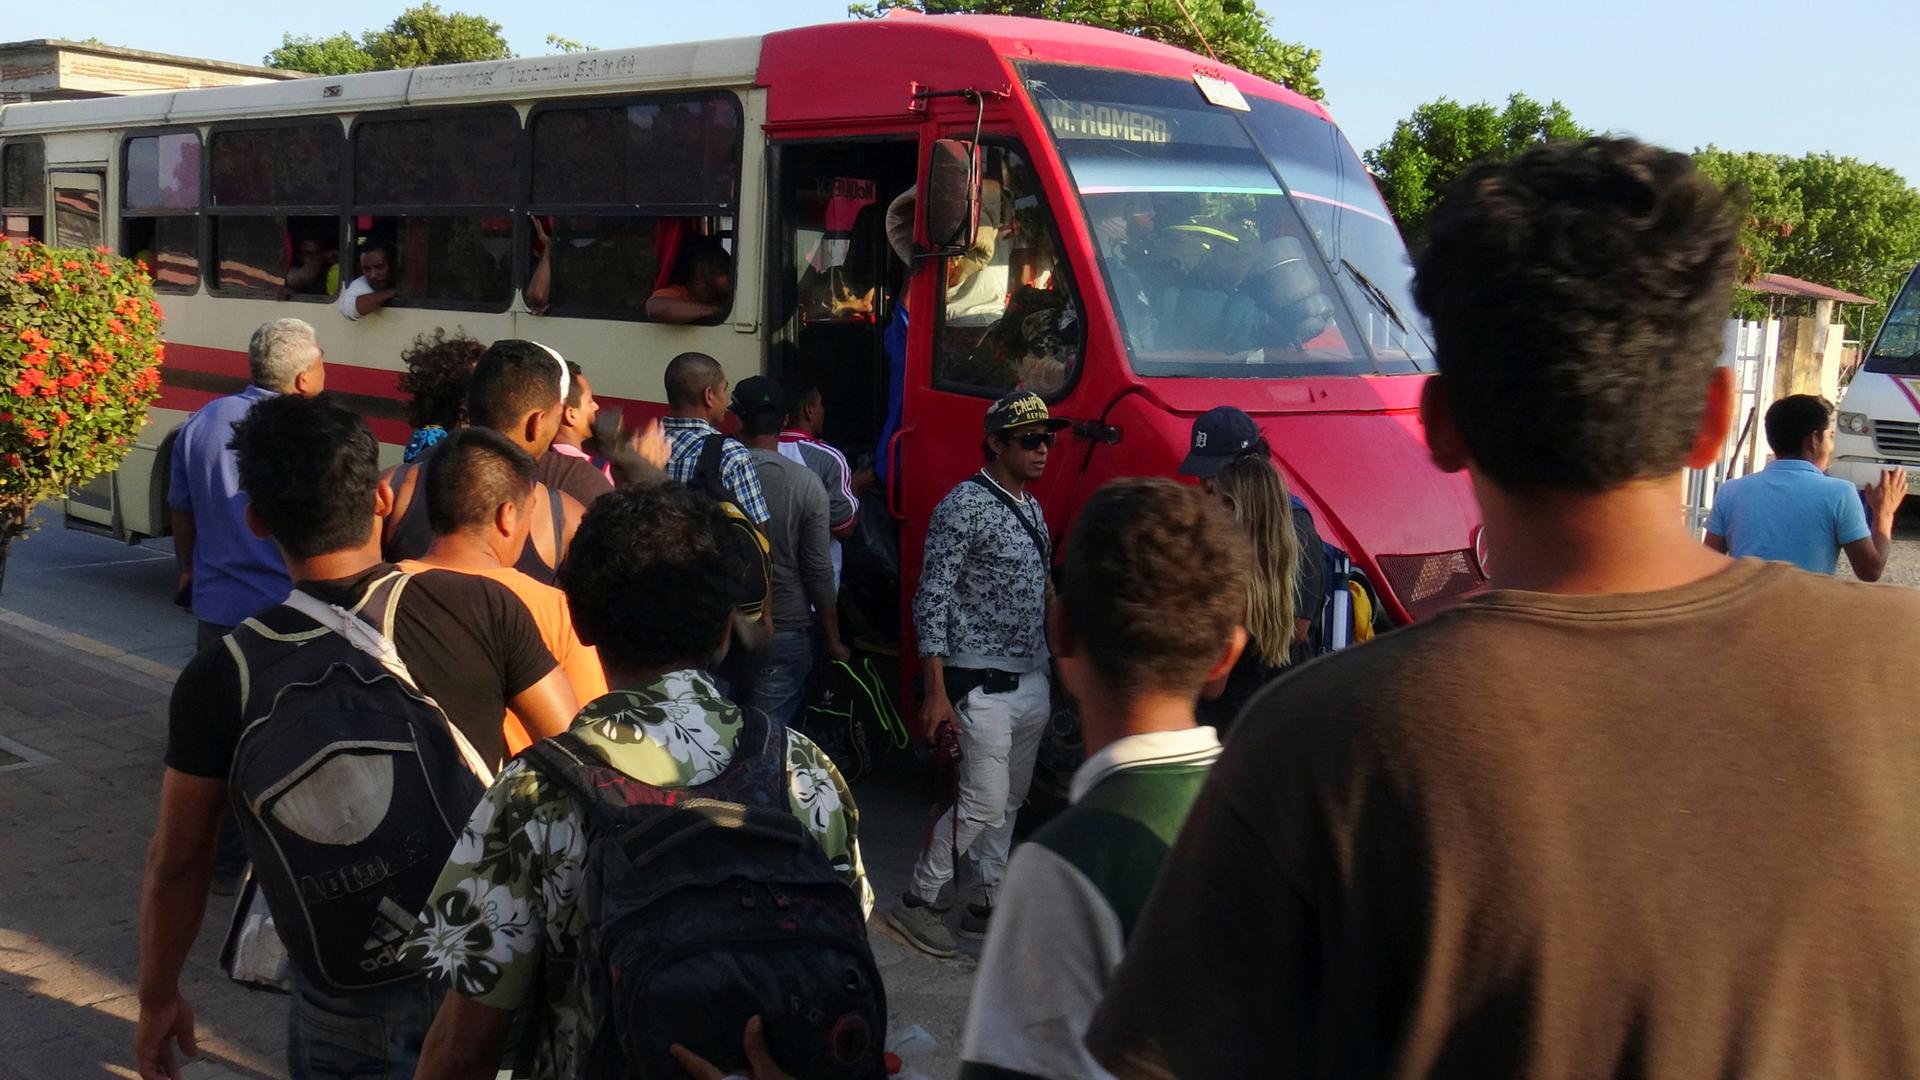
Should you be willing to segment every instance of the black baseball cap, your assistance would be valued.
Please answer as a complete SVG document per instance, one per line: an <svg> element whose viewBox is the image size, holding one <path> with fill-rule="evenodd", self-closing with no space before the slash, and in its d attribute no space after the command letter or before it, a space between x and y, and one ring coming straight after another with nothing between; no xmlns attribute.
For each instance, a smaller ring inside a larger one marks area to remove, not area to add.
<svg viewBox="0 0 1920 1080"><path fill-rule="evenodd" d="M1183 475L1202 478L1214 477L1231 461L1248 453L1263 452L1262 433L1253 419L1243 411L1233 406L1219 406L1203 414L1194 422L1190 437L1190 449L1178 472Z"/></svg>
<svg viewBox="0 0 1920 1080"><path fill-rule="evenodd" d="M776 381L769 377L756 375L744 379L735 386L728 409L743 420L773 412L785 417L787 408L784 394Z"/></svg>
<svg viewBox="0 0 1920 1080"><path fill-rule="evenodd" d="M1051 417L1043 399L1030 391L1015 391L999 399L989 406L984 418L985 431L989 435L997 435L1014 428L1037 423L1049 430L1056 431L1071 426L1071 421L1061 418Z"/></svg>

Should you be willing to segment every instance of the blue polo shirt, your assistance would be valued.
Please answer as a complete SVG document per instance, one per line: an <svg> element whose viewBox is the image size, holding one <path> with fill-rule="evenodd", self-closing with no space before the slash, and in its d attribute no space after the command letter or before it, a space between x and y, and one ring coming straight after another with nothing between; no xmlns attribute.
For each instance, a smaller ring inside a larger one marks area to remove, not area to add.
<svg viewBox="0 0 1920 1080"><path fill-rule="evenodd" d="M275 546L252 535L243 517L247 499L239 486L236 455L228 448L233 426L259 402L277 396L276 392L251 385L240 393L216 399L200 408L181 427L172 448L169 502L174 510L193 513L195 521L192 602L194 616L204 622L230 627L286 599L291 589L289 575Z"/></svg>
<svg viewBox="0 0 1920 1080"><path fill-rule="evenodd" d="M1833 574L1841 547L1871 535L1860 495L1849 481L1827 476L1807 460L1774 460L1762 471L1730 481L1718 490L1709 518L1706 531L1726 539L1730 555L1793 563L1804 569L1824 575Z"/></svg>

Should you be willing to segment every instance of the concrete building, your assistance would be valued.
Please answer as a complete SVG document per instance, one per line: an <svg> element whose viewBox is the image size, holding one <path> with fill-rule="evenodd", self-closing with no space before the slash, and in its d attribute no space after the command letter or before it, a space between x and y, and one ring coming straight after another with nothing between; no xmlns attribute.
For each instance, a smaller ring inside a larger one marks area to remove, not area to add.
<svg viewBox="0 0 1920 1080"><path fill-rule="evenodd" d="M55 39L39 39L0 44L0 104L85 98L229 85L261 83L303 77L300 73L244 64L162 54L99 44Z"/></svg>

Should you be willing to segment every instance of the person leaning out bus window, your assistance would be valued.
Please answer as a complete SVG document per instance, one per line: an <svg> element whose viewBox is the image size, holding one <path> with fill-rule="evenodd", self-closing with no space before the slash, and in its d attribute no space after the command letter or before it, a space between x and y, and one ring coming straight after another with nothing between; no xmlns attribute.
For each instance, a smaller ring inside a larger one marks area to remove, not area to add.
<svg viewBox="0 0 1920 1080"><path fill-rule="evenodd" d="M379 310L398 294L394 284L396 261L393 246L384 240L369 239L362 244L358 259L360 275L342 291L337 304L340 313L350 320L356 321Z"/></svg>
<svg viewBox="0 0 1920 1080"><path fill-rule="evenodd" d="M685 243L672 283L657 289L647 300L646 313L649 320L662 323L685 324L710 322L719 319L726 311L730 303L732 267L730 255L717 239L710 237L691 237Z"/></svg>

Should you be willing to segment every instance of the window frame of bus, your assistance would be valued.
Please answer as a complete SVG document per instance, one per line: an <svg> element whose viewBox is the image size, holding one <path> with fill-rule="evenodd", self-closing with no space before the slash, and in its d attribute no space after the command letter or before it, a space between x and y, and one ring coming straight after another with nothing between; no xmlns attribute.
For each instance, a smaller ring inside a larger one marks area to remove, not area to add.
<svg viewBox="0 0 1920 1080"><path fill-rule="evenodd" d="M516 217L516 229L522 241L516 257L523 274L517 286L522 298L533 273L532 231L525 220L534 216L565 215L664 219L670 217L712 218L733 223L730 228L712 235L727 244L734 289L729 293L727 307L714 321L684 324L658 322L646 317L644 302L637 312L614 308L566 305L551 300L542 317L599 319L664 325L723 326L732 317L739 290L739 219L742 201L746 110L738 94L724 87L667 93L541 101L528 110L523 127L523 151L520 164L524 201ZM707 203L674 204L544 203L537 201L534 186L536 125L542 117L552 112L626 108L689 101L705 101L724 97L732 106L736 120L732 154L733 206Z"/></svg>
<svg viewBox="0 0 1920 1080"><path fill-rule="evenodd" d="M120 219L119 242L123 250L128 240L127 219L193 218L193 254L195 261L195 281L191 287L161 283L153 266L149 268L155 291L177 295L192 295L200 292L205 274L205 236L199 219L204 216L209 180L209 158L206 138L197 126L176 125L131 129L123 134L118 146L118 215ZM192 134L199 146L198 181L195 207L191 210L130 208L129 192L130 176L129 144L137 139ZM121 255L131 258L134 252L122 250Z"/></svg>
<svg viewBox="0 0 1920 1080"><path fill-rule="evenodd" d="M502 313L511 309L521 288L512 271L521 264L521 245L527 229L523 219L530 178L527 159L532 147L517 109L506 102L465 106L408 108L357 114L346 133L348 147L346 177L347 195L344 217L342 253L357 249L359 238L358 217L391 218L422 217L461 218L505 214L512 222L507 287L501 301L464 301L418 298L396 295L386 307ZM358 137L363 127L382 124L490 114L510 118L514 129L510 149L513 159L507 184L509 200L505 205L361 203L359 185L360 146ZM341 266L342 289L359 275L357 265Z"/></svg>
<svg viewBox="0 0 1920 1080"><path fill-rule="evenodd" d="M1085 301L1067 253L1056 212L1032 153L1017 134L1006 132L982 133L978 146L980 152L995 147L1014 151L1024 157L1033 176L1047 219L1048 232L1057 256L1055 274L1063 274L1072 299L1077 328L1078 357L1069 376L1059 389L1039 396L1051 405L1065 399L1076 387L1084 370L1089 337ZM947 293L945 277L948 260L955 256L941 256L936 261L940 271L935 283L938 306L928 361L929 385L936 390L996 400L1018 387L996 387L939 378L940 335L947 325Z"/></svg>
<svg viewBox="0 0 1920 1080"><path fill-rule="evenodd" d="M210 124L202 139L203 181L201 195L201 228L202 278L209 295L233 299L264 299L295 303L334 304L339 294L283 296L249 289L222 287L218 283L220 260L213 233L219 217L255 218L332 217L335 221L336 250L345 252L349 221L343 211L350 197L352 176L351 144L337 114L325 113L299 116L227 121ZM214 201L214 168L216 140L223 134L302 127L329 128L336 134L337 171L333 204L217 206ZM342 269L341 289L351 280Z"/></svg>
<svg viewBox="0 0 1920 1080"><path fill-rule="evenodd" d="M40 167L38 171L39 182L35 189L38 193L40 201L37 207L23 204L19 206L0 205L0 230L4 230L4 219L12 215L39 219L39 235L35 236L29 227L28 235L37 242L45 243L49 216L47 201L48 176L45 142L42 136L12 136L0 141L0 158L15 145L36 147L39 151ZM0 178L4 177L4 161L0 161ZM4 199L4 193L0 191L0 199Z"/></svg>

